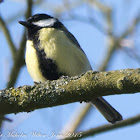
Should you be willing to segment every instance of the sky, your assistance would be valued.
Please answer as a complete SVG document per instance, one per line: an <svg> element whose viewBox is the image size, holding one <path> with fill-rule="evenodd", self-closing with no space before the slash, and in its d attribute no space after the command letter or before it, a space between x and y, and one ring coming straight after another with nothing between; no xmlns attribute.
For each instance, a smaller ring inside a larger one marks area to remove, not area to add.
<svg viewBox="0 0 140 140"><path fill-rule="evenodd" d="M6 116L10 118L14 121L12 123L4 122L3 127L3 131L0 136L2 140L13 140L17 139L23 140L28 139L32 140L33 139L38 140L47 138L53 140L57 139L55 138L63 128L74 112L84 105L79 103L74 103L55 107L36 110L30 113L26 113L10 114ZM103 60L106 53L107 45L106 35L100 32L96 27L92 25L87 23L74 20L64 20L67 15L66 11L61 18L63 23L68 29L76 38L80 44L82 48L86 54L92 66L93 70L98 70L100 65ZM140 1L136 0L120 0L116 1L110 0L101 0L106 4L110 5L114 10L113 22L114 30L114 34L118 36L128 27L129 27L132 19L137 16L138 12L140 8ZM11 0L6 1L0 5L0 15L7 21L9 30L13 40L17 47L17 49L24 29L18 22L20 20L25 20L23 17L26 6L25 1ZM127 95L116 95L105 97L113 107L121 113L124 119L134 116L140 113L140 109L139 108L140 104L139 100L140 96L139 94L131 94ZM99 134L92 137L84 138L84 140L101 140L101 139L108 140L115 140L122 139L133 140L131 139L139 140L139 135L140 125L138 122L137 124L123 128ZM6 85L8 79L8 75L12 66L12 58L10 54L10 51L3 34L0 29L0 63L1 67L0 72L0 89L4 89ZM116 70L128 68L140 68L140 63L135 61L122 50L118 50L114 55L108 68L108 70ZM90 112L78 129L78 131L81 131L96 127L108 123L98 111L92 108ZM33 81L27 71L27 67L23 67L19 75L19 77L15 87L26 85L33 85ZM53 12L46 5L42 5L39 7L35 6L33 10L33 14L40 13L45 13L49 14L53 16ZM86 4L84 4L73 10L71 12L76 14L81 15L87 16ZM134 41L134 45L139 51L139 27L137 27L137 31L133 36ZM98 21L100 21L103 27L105 27L103 18L96 9L95 13L92 13ZM60 5L62 1L50 0L45 0L52 5L56 4ZM19 14L19 15L14 22L10 20L10 16Z"/></svg>

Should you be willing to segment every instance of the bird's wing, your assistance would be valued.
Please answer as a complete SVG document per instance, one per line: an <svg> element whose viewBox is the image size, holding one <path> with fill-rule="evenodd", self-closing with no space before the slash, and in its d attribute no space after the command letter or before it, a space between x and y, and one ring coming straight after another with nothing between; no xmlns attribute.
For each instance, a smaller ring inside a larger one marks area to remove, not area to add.
<svg viewBox="0 0 140 140"><path fill-rule="evenodd" d="M63 30L63 31L66 35L72 42L73 43L81 50L83 51L84 54L84 52L80 46L80 45L74 36L64 27L62 30Z"/></svg>

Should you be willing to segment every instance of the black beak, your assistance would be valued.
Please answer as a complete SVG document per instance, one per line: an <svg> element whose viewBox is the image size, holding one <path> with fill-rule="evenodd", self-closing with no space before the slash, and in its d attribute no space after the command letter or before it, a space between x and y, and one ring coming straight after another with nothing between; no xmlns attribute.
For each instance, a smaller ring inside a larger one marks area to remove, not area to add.
<svg viewBox="0 0 140 140"><path fill-rule="evenodd" d="M32 24L25 21L19 21L19 23L27 28L29 28L33 25Z"/></svg>

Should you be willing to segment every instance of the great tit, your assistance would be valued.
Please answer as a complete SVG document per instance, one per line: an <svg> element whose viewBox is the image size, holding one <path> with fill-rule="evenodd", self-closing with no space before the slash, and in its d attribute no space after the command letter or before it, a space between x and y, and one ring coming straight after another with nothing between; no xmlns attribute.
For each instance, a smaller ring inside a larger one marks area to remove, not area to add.
<svg viewBox="0 0 140 140"><path fill-rule="evenodd" d="M34 82L44 82L47 80L54 80L59 79L62 75L67 76L76 76L88 71L92 69L86 55L80 46L77 40L76 39L66 28L58 19L50 16L46 14L37 14L33 16L32 16L26 21L20 21L18 22L27 28L27 37L26 50L26 54L25 58L28 71ZM114 123L123 119L119 112L116 111L104 98L100 97L95 99L91 99L91 103L96 107L109 122Z"/></svg>

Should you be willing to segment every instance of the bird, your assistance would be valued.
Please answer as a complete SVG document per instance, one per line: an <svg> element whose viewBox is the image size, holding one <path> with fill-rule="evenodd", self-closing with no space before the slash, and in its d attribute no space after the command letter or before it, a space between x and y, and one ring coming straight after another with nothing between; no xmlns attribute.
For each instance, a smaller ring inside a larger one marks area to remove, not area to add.
<svg viewBox="0 0 140 140"><path fill-rule="evenodd" d="M27 41L26 42L26 49L25 58L27 69L30 75L34 82L44 82L48 80L56 80L63 76L68 76L70 77L77 76L90 70L92 70L92 68L87 57L85 53L76 39L73 34L72 35L60 20L47 14L40 13L42 14L36 14L28 18L27 21L18 21L21 25L25 26L26 30ZM122 118L121 114L117 111L102 97L98 97L98 98L91 99L90 103L93 104L106 119L109 122L113 124L117 122L122 120Z"/></svg>

